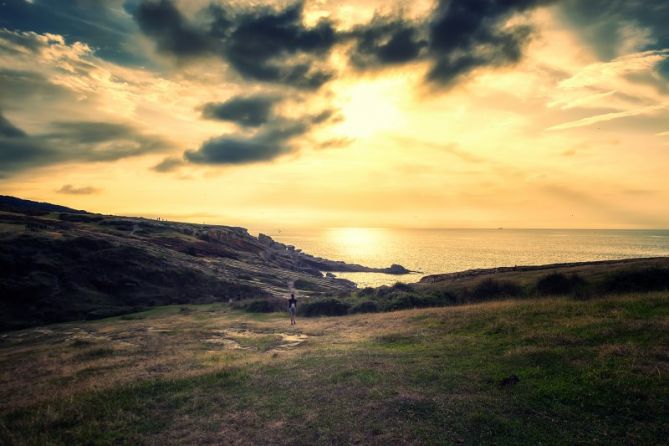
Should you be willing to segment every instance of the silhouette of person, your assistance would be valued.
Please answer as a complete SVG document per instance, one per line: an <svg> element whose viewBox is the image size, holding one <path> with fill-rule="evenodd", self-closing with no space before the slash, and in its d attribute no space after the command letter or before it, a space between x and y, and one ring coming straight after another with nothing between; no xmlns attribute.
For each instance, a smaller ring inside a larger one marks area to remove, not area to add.
<svg viewBox="0 0 669 446"><path fill-rule="evenodd" d="M295 319L295 317L297 309L297 301L293 293L291 293L291 297L288 301L288 311L290 315L291 321L291 325L295 325L296 324Z"/></svg>

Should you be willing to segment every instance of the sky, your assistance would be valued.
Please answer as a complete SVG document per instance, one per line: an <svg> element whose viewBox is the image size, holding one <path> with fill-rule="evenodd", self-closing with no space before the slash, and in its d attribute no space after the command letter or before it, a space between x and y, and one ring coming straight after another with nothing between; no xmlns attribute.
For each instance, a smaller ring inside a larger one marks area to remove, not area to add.
<svg viewBox="0 0 669 446"><path fill-rule="evenodd" d="M315 0L293 1L149 0L0 0L0 194L59 204L100 213L261 228L305 227L516 228L669 228L669 2L662 0L445 0L427 1Z"/></svg>

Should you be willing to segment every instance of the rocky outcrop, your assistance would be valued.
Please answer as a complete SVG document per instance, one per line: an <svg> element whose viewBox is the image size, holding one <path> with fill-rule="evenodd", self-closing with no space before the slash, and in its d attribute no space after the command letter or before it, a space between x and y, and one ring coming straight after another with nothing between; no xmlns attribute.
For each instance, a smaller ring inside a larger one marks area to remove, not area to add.
<svg viewBox="0 0 669 446"><path fill-rule="evenodd" d="M273 255L272 259L278 261L282 260L287 264L292 264L295 268L307 271L340 272L362 272L379 273L399 275L411 273L411 271L398 264L394 264L386 268L374 268L356 264L351 264L340 261L325 259L313 256L305 253L291 245L286 245L274 240L269 236L261 233L258 237L258 242L263 246L271 250Z"/></svg>

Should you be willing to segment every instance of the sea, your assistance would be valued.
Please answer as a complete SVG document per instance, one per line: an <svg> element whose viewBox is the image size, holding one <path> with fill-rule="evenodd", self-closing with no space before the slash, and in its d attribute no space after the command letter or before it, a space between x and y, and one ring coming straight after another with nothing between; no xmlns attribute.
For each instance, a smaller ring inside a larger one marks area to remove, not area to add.
<svg viewBox="0 0 669 446"><path fill-rule="evenodd" d="M324 258L375 267L387 267L393 264L399 264L415 272L402 276L374 273L336 273L337 277L353 280L359 287L391 285L399 281L407 283L415 282L426 275L462 271L472 269L522 265L534 265L647 257L669 256L669 230L590 230L556 229L400 229L375 228L338 228L262 231L277 241L294 246L307 253Z"/></svg>

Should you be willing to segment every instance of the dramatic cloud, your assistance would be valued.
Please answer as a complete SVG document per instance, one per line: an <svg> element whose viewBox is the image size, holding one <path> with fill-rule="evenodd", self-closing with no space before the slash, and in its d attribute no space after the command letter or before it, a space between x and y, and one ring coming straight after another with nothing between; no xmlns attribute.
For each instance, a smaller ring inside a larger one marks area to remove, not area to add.
<svg viewBox="0 0 669 446"><path fill-rule="evenodd" d="M186 151L183 158L190 162L198 164L244 164L263 161L269 161L286 154L295 152L297 150L293 140L308 133L311 129L332 119L334 115L334 111L328 110L316 115L303 117L295 120L280 119L260 130L252 136L238 135L226 135L208 140L196 151Z"/></svg>
<svg viewBox="0 0 669 446"><path fill-rule="evenodd" d="M199 21L189 21L170 0L146 0L134 11L134 16L143 32L155 41L159 50L183 60L204 55L221 57L245 80L289 85L299 89L316 90L334 77L336 72L328 63L329 52L338 44L351 44L350 63L358 69L375 69L417 61L425 61L431 65L427 81L449 86L478 68L503 66L519 62L533 29L522 21L510 26L509 21L540 6L551 4L555 0L520 0L512 2L501 0L440 0L431 15L418 20L409 20L399 15L392 17L377 16L367 24L359 25L350 30L340 30L329 19L322 19L312 27L304 26L304 3L297 2L282 9L271 8L239 9L213 4L197 15Z"/></svg>
<svg viewBox="0 0 669 446"><path fill-rule="evenodd" d="M307 28L302 24L303 4L299 2L281 11L266 9L245 13L228 21L222 20L215 23L224 23L224 27L212 28L213 35L228 35L223 40L223 52L226 58L241 75L260 81L282 83L305 89L316 89L329 80L334 75L331 71L318 68L319 60L325 57L336 42L336 34L332 25L326 21L322 21L312 28ZM218 10L221 17L226 17L225 12L219 6ZM228 24L234 23L234 28L223 28Z"/></svg>
<svg viewBox="0 0 669 446"><path fill-rule="evenodd" d="M522 55L522 51L532 32L530 27L522 24L510 26L506 22L516 15L553 2L549 0L521 0L515 1L493 0L440 0L430 28L430 54L436 60L428 75L429 80L444 84L451 84L459 78L480 67L491 66L502 66L518 62Z"/></svg>
<svg viewBox="0 0 669 446"><path fill-rule="evenodd" d="M275 96L260 96L240 96L234 97L222 103L209 103L204 106L202 114L204 118L233 122L245 127L257 127L267 123L272 116L272 110L275 104L282 99Z"/></svg>
<svg viewBox="0 0 669 446"><path fill-rule="evenodd" d="M73 195L89 195L99 193L100 189L89 186L80 187L76 187L70 184L66 184L56 191L57 193Z"/></svg>
<svg viewBox="0 0 669 446"><path fill-rule="evenodd" d="M402 18L376 18L368 24L357 27L351 34L355 42L351 56L352 64L360 69L379 68L420 60L428 61L431 67L428 73L428 81L447 86L452 84L478 68L503 66L516 63L521 59L523 50L533 31L529 25L524 24L508 25L509 20L537 7L550 4L554 0L523 0L511 2L502 0L440 0L431 17L420 23L409 21Z"/></svg>
<svg viewBox="0 0 669 446"><path fill-rule="evenodd" d="M312 28L303 26L303 3L299 2L281 10L266 8L249 11L237 11L213 4L208 7L206 15L214 19L197 25L190 24L170 0L149 0L142 3L133 14L141 30L155 41L160 52L186 59L206 54L219 56L229 63L245 80L284 84L303 89L316 89L332 78L333 74L329 70L320 68L321 62L336 42L336 33L330 22L322 21Z"/></svg>
<svg viewBox="0 0 669 446"><path fill-rule="evenodd" d="M143 134L129 125L97 122L59 122L51 124L50 131L34 135L29 135L17 128L3 117L0 135L0 177L5 177L24 169L66 162L87 162L110 161L159 151L172 147L159 137Z"/></svg>
<svg viewBox="0 0 669 446"><path fill-rule="evenodd" d="M124 64L143 64L148 61L137 51L137 47L129 43L137 28L130 15L123 8L132 4L134 0L36 0L32 1L20 0L3 0L0 6L0 28L56 34L67 36L68 43L85 42L94 49L98 56Z"/></svg>
<svg viewBox="0 0 669 446"><path fill-rule="evenodd" d="M189 58L201 55L212 49L207 35L190 25L171 1L167 0L142 2L133 14L143 33L154 39L160 51L171 54L181 58Z"/></svg>
<svg viewBox="0 0 669 446"><path fill-rule="evenodd" d="M404 63L418 59L422 51L428 44L425 39L419 37L423 32L416 25L406 22L400 18L390 19L377 17L369 24L357 27L352 34L355 39L355 44L351 56L352 63L359 69L373 68Z"/></svg>

